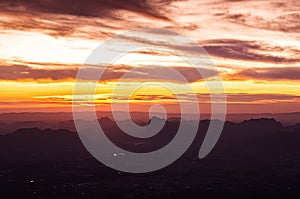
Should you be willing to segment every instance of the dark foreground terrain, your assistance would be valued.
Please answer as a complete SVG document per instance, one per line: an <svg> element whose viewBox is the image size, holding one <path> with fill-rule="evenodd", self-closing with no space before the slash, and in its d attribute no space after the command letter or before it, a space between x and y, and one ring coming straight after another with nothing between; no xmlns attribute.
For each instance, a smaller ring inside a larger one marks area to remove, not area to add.
<svg viewBox="0 0 300 199"><path fill-rule="evenodd" d="M272 119L259 119L245 121L238 124L226 123L221 138L211 153L203 159L198 159L197 155L206 129L209 121L201 121L198 134L193 144L184 156L171 165L159 171L143 174L130 174L117 171L106 167L92 157L83 146L77 134L66 130L41 130L37 128L20 129L11 134L0 136L0 155L1 159L0 172L0 198L121 198L224 198L299 198L300 194L300 125L285 127ZM113 122L108 119L103 119L99 122L104 124L109 132L110 139L119 145L132 151L143 152L154 150L160 148L172 138L178 126L178 121L167 122L165 128L156 137L141 141L121 134Z"/></svg>

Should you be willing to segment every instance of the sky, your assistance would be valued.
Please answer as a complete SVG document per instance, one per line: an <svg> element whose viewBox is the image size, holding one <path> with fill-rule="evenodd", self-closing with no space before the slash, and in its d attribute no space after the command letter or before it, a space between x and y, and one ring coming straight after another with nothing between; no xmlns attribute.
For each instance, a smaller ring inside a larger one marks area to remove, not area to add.
<svg viewBox="0 0 300 199"><path fill-rule="evenodd" d="M71 111L73 90L77 71L97 46L108 39L125 31L141 28L162 28L177 32L195 41L206 50L217 69L218 74L222 78L227 100L227 113L279 113L300 111L300 0L292 0L193 0L91 0L0 0L0 112L38 112ZM127 54L109 66L104 79L100 82L95 94L97 109L101 111L109 111L112 100L112 93L118 83L118 78L133 68L137 69L139 74L156 74L158 78L149 80L142 75L127 81L123 91L126 95L128 89L132 86L151 81L178 88L181 95L186 103L195 103L189 97L190 93L180 88L182 84L159 74L161 70L159 67L170 67L186 75L190 85L197 96L202 112L210 112L209 94L203 79L196 76L190 66L184 61L172 55L153 50L140 50ZM167 89L153 86L140 88L130 99L131 111L147 111L152 103L162 103L168 111L174 112L178 111L177 101L174 94ZM171 41L164 46L184 50L187 55L194 56L193 49L185 45L176 46ZM130 46L143 41L139 36L125 38ZM116 98L120 111L127 101L120 95ZM209 65L203 68L209 70ZM160 34L153 33L154 37Z"/></svg>

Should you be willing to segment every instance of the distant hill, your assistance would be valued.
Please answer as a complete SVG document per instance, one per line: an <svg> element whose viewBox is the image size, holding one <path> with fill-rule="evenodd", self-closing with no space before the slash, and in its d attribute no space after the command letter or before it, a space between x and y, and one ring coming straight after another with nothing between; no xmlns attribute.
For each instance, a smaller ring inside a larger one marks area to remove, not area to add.
<svg viewBox="0 0 300 199"><path fill-rule="evenodd" d="M256 151L260 147L267 149L270 146L280 146L283 144L287 144L286 148L291 148L294 143L300 141L300 124L286 127L274 119L270 118L262 118L260 119L251 119L238 123L226 122L217 147L226 148L234 150L235 147L245 146L235 149L238 151L243 150ZM66 129L61 129L57 130L47 129L43 130L35 127L36 128L21 128L10 134L0 136L0 144L2 148L7 150L9 147L13 151L23 147L25 152L28 149L37 150L41 149L58 150L64 150L65 148L76 149L82 148L81 143L77 134ZM177 120L166 121L164 128L157 134L149 138L138 138L130 136L124 133L113 121L108 118L101 118L99 122L109 138L119 146L130 151L144 152L156 150L162 147L166 144L171 141L176 134L180 122ZM195 151L199 149L204 137L210 121L208 120L199 121L199 128L197 136L192 147ZM187 126L198 121L190 121L193 123L186 123ZM299 153L300 151L300 144L299 146ZM275 147L273 150L277 150Z"/></svg>
<svg viewBox="0 0 300 199"><path fill-rule="evenodd" d="M73 120L72 112L43 113L36 112L36 113L26 112L28 113L4 113L0 114L0 135L3 134L11 133L21 128L32 128L37 127L41 129L51 128L55 130L62 129L67 129L71 131L76 131L75 126ZM300 112L295 112L293 113L285 113L271 114L267 113L263 114L229 114L226 116L226 120L232 122L239 123L245 120L253 119L266 118L273 118L280 122L286 126L292 125L300 123ZM149 119L148 113L136 112L132 112L131 116L132 116L135 121L139 123L146 123ZM111 112L97 112L98 118L102 118L106 117L111 119L113 118ZM200 119L193 115L185 115L186 118L193 120L197 120ZM170 114L168 115L170 122L173 118L177 118L180 116L177 114ZM202 114L200 120L210 119L210 115L206 114ZM160 116L159 112L154 115ZM125 113L120 112L120 116Z"/></svg>
<svg viewBox="0 0 300 199"><path fill-rule="evenodd" d="M129 174L113 170L94 159L83 146L77 134L65 129L58 130L33 128L22 128L10 134L0 136L0 155L1 159L0 174L1 198L122 198L126 199L133 198L197 198L201 197L210 198L298 198L300 185L300 124L286 127L274 119L261 118L263 119L251 119L238 123L226 122L221 137L210 154L203 159L198 159L198 153L210 120L199 121L199 130L196 138L189 149L181 158L171 165L161 170L152 173L140 174ZM124 135L110 118L103 118L99 120L110 139L118 145L130 151L145 152L156 150L162 147L172 139L179 125L178 120L174 119L167 121L161 132L151 138L139 139Z"/></svg>

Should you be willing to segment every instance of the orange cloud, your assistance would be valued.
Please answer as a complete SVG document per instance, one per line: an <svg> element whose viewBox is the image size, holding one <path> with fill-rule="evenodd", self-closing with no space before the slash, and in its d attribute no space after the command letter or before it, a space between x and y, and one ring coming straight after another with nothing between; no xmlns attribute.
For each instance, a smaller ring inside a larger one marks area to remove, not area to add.
<svg viewBox="0 0 300 199"><path fill-rule="evenodd" d="M99 42L123 31L143 27L154 27L165 28L179 32L196 41L206 49L219 69L224 81L225 88L228 93L229 111L236 112L252 112L269 111L282 112L292 110L299 110L299 91L300 38L299 34L300 26L299 19L300 5L298 0L276 1L250 0L241 1L233 0L217 0L213 2L209 0L164 0L160 1L152 0L135 0L121 1L101 0L97 1L87 0L68 0L64 1L56 0L25 1L19 0L2 0L0 4L0 44L1 48L0 55L1 59L0 66L0 107L6 110L21 109L25 107L34 109L54 107L65 108L70 106L73 84L78 69L86 57ZM153 51L139 50L134 56L141 58L152 56L146 63L133 65L129 62L115 64L107 68L103 75L101 89L102 95L97 96L96 104L109 109L108 103L111 99L110 94L117 81L125 74L130 73L124 80L136 84L142 81L170 82L177 86L183 83L176 78L170 76L167 69L151 63L151 59L168 60L163 63L184 75L189 83L195 87L200 102L205 105L204 109L208 110L209 96L202 91L203 78L194 69L173 61L168 54ZM174 104L176 100L173 95L165 94L149 93L148 95L138 94L133 96L134 110L146 110L151 102L162 102L172 110L177 110ZM124 37L129 44L142 43L182 51L188 56L197 56L196 48L187 44L178 44L175 40L164 44L158 40L147 41L140 37ZM213 78L217 73L206 65L202 72ZM97 72L104 69L100 67L86 67L87 74ZM182 91L179 96L187 103L191 102L189 94ZM152 31L154 37L159 37L160 31ZM119 95L120 105L123 98ZM87 77L88 81L94 79Z"/></svg>

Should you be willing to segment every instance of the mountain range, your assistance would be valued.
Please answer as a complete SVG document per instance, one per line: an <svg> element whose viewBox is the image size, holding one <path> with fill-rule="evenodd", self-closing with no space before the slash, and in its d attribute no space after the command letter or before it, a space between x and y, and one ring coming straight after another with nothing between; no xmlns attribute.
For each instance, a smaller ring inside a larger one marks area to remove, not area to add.
<svg viewBox="0 0 300 199"><path fill-rule="evenodd" d="M263 118L246 120L240 123L226 122L221 137L210 154L201 160L197 156L210 120L194 121L199 123L198 133L193 143L182 157L169 166L156 172L141 174L133 174L120 172L107 167L95 159L83 146L76 132L65 129L54 130L50 129L28 128L21 128L12 133L0 136L0 151L1 161L0 172L1 198L15 197L22 198L183 198L181 197L197 198L201 197L212 198L298 198L300 185L300 124L285 126L274 119ZM161 132L150 138L136 138L126 135L116 126L115 122L107 118L101 118L99 121L110 140L126 150L137 152L147 152L160 149L174 137L179 125L179 121L175 119L167 121Z"/></svg>

